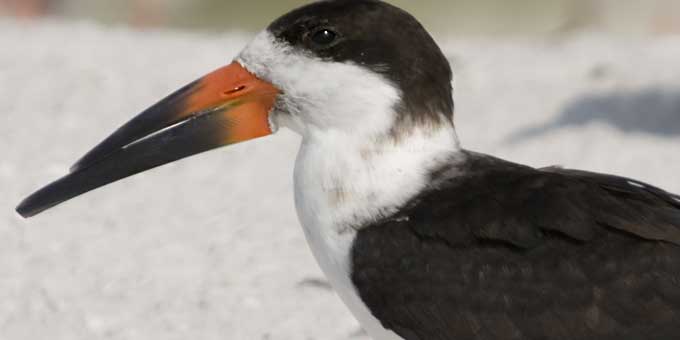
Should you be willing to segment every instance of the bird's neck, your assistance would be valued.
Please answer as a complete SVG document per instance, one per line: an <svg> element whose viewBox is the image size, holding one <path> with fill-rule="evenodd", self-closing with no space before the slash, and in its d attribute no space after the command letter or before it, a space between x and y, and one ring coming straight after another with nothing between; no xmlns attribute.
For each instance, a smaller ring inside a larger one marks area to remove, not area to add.
<svg viewBox="0 0 680 340"><path fill-rule="evenodd" d="M398 136L391 135L362 137L356 134L340 131L308 131L304 137L295 168L295 197L299 216L304 228L324 228L326 232L352 232L371 222L390 216L428 186L432 170L444 163L454 161L461 152L455 129L452 124L439 124L435 126L416 125L407 131L400 131Z"/></svg>
<svg viewBox="0 0 680 340"><path fill-rule="evenodd" d="M351 250L359 230L373 221L393 215L402 207L427 187L433 169L438 168L440 164L458 160L462 155L453 125L447 124L437 128L421 126L408 131L400 130L399 136L372 137L359 133L317 131L312 128L305 132L295 168L295 198L298 214L309 245L322 270L340 296L364 325L378 325L379 323L365 307L358 296L350 279L351 263ZM371 333L384 331L368 328Z"/></svg>

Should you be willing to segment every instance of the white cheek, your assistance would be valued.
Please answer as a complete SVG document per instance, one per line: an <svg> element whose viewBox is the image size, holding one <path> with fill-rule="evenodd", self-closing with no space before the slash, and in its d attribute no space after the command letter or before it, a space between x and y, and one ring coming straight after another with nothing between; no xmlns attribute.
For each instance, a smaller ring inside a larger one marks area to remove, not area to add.
<svg viewBox="0 0 680 340"><path fill-rule="evenodd" d="M395 118L394 107L400 97L400 92L392 83L380 75L367 69L352 63L342 63L322 60L297 50L286 44L276 41L269 32L265 31L256 36L236 60L259 77L272 83L283 91L279 104L279 109L291 115L299 117L299 121L294 121L295 118L283 118L284 114L279 115L283 125L288 126L303 134L304 125L311 125L320 129L337 129L359 133L373 134L384 132L392 126Z"/></svg>

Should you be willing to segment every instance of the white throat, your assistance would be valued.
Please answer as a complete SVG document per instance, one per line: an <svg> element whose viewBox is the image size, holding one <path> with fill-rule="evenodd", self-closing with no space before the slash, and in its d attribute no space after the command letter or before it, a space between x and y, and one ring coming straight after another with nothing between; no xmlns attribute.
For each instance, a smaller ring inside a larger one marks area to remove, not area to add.
<svg viewBox="0 0 680 340"><path fill-rule="evenodd" d="M304 136L295 167L295 198L298 215L310 243L323 266L322 257L345 273L350 271L348 257L352 242L358 230L364 226L385 217L390 217L428 186L431 171L439 165L456 158L460 149L453 126L443 124L435 128L416 127L409 133L397 138L365 138L340 131L317 131L310 128Z"/></svg>
<svg viewBox="0 0 680 340"><path fill-rule="evenodd" d="M449 125L437 127L418 128L397 139L391 137L377 138L367 138L338 131L309 131L303 138L295 169L295 192L298 211L305 227L334 229L339 233L351 232L363 225L391 215L424 189L429 182L430 172L440 164L451 160L460 150L454 129Z"/></svg>

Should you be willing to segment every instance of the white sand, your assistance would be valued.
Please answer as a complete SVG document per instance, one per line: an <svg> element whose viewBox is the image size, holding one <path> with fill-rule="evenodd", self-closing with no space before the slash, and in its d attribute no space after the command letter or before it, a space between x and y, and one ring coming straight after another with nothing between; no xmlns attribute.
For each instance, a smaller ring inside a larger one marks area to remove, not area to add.
<svg viewBox="0 0 680 340"><path fill-rule="evenodd" d="M0 189L0 340L117 339L243 339L302 340L366 339L357 333L358 326L332 291L313 282L323 279L308 250L294 212L292 197L292 169L298 138L287 131L268 139L208 153L107 187L24 222L12 212L15 205L31 191L66 173L72 162L125 121L176 88L229 61L247 40L247 34L202 35L173 32L140 32L82 24L46 23L31 25L0 20ZM463 143L470 148L538 166L556 164L635 177L680 193L680 38L633 39L589 37L536 41L490 41L441 39L454 64L456 76L457 124Z"/></svg>

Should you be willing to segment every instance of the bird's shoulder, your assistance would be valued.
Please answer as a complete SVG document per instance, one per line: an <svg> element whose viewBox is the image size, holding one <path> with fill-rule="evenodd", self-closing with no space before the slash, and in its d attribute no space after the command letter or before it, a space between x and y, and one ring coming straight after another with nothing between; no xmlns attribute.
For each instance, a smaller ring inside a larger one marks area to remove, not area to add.
<svg viewBox="0 0 680 340"><path fill-rule="evenodd" d="M487 156L470 153L465 162L441 168L432 174L432 186L397 214L359 230L352 252L352 279L362 299L385 327L393 330L407 340L468 339L599 339L648 339L651 334L662 340L680 334L680 223L680 202L678 197L648 184L620 177L558 168L534 169Z"/></svg>
<svg viewBox="0 0 680 340"><path fill-rule="evenodd" d="M557 167L533 168L485 155L468 152L463 162L444 166L433 172L430 188L417 197L401 211L401 215L418 224L414 232L445 238L447 242L461 243L483 240L505 242L520 248L531 248L540 245L545 239L545 235L554 233L577 242L587 242L607 232L618 231L646 240L664 241L680 246L680 197L652 185L628 178Z"/></svg>

